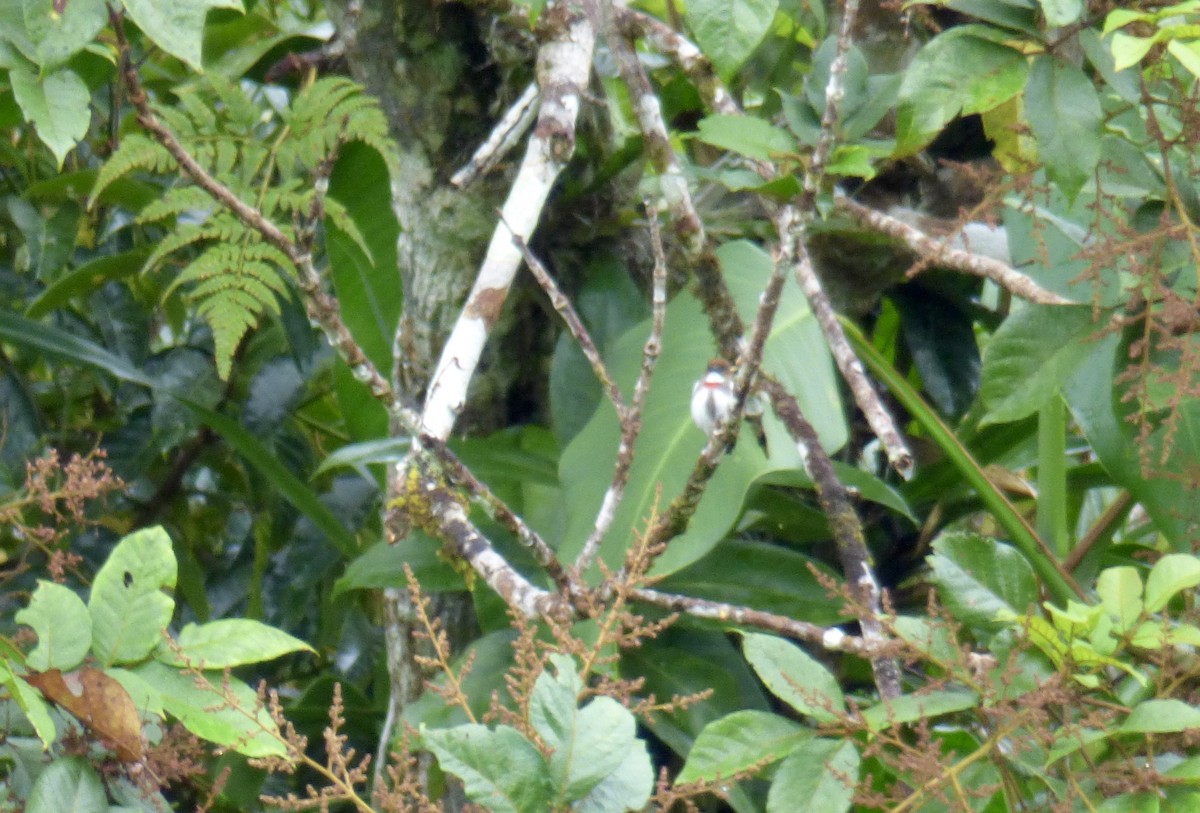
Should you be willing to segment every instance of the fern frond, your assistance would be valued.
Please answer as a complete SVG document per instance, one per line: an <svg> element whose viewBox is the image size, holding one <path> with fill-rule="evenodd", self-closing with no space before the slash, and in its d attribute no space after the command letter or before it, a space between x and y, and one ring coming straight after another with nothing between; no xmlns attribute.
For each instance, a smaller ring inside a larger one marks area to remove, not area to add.
<svg viewBox="0 0 1200 813"><path fill-rule="evenodd" d="M185 247L206 241L214 241L232 243L250 234L246 227L229 214L223 211L217 213L204 223L196 225L181 225L161 240L143 265L142 274L151 273L168 255Z"/></svg>
<svg viewBox="0 0 1200 813"><path fill-rule="evenodd" d="M122 139L121 144L99 171L88 202L88 208L91 209L100 195L112 182L137 169L163 174L176 170L176 162L165 148L146 136L139 134L130 134Z"/></svg>
<svg viewBox="0 0 1200 813"><path fill-rule="evenodd" d="M263 312L280 313L278 296L286 294L287 287L282 275L290 266L285 255L265 243L251 242L244 245L221 244L209 247L187 266L171 286L171 290L183 284L197 283L188 293L188 298L197 303L197 310L213 331L218 371L222 378L226 378L231 366L232 356L244 335L256 325Z"/></svg>
<svg viewBox="0 0 1200 813"><path fill-rule="evenodd" d="M217 205L203 189L193 186L178 186L167 190L163 197L148 204L140 211L135 221L140 225L150 224L188 213L208 213L215 209Z"/></svg>
<svg viewBox="0 0 1200 813"><path fill-rule="evenodd" d="M375 149L392 168L395 148L388 133L387 121L376 100L363 92L361 87L345 77L326 77L315 82L294 98L287 119L292 131L297 137L288 144L288 156L311 171L335 152L339 145L351 141L360 141Z"/></svg>

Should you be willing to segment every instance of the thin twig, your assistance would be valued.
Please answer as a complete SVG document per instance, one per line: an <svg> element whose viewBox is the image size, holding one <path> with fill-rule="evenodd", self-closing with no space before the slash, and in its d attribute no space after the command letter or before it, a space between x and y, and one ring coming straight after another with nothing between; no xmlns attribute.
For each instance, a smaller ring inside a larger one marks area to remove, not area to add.
<svg viewBox="0 0 1200 813"><path fill-rule="evenodd" d="M693 617L758 628L782 636L817 644L829 651L848 653L868 658L878 654L878 650L864 638L848 635L835 627L824 627L773 613L725 603L642 588L634 588L628 592L628 598Z"/></svg>
<svg viewBox="0 0 1200 813"><path fill-rule="evenodd" d="M1072 304L1070 300L1043 288L1030 278L1001 261L954 247L897 218L863 205L840 193L835 200L836 208L864 226L899 240L923 259L934 264L991 280L1014 295L1038 304L1057 305Z"/></svg>
<svg viewBox="0 0 1200 813"><path fill-rule="evenodd" d="M512 240L519 250L532 274L547 296L591 366L606 395L615 408L619 416L623 415L626 405L624 397L611 375L595 343L570 299L562 291L542 262L532 252L524 240L517 233L512 233Z"/></svg>
<svg viewBox="0 0 1200 813"><path fill-rule="evenodd" d="M603 498L590 534L576 559L575 570L582 575L591 565L622 501L632 467L634 449L643 424L642 416L651 379L660 352L665 324L667 263L654 207L647 202L645 206L650 237L655 260L652 280L652 323L650 332L643 347L642 364L633 391L632 402L627 408L618 409L621 431L612 480Z"/></svg>

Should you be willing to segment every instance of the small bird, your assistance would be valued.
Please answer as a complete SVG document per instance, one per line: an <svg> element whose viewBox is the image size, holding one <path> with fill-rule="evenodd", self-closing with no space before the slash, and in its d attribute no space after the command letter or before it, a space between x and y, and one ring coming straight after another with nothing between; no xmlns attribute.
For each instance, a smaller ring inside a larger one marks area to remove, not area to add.
<svg viewBox="0 0 1200 813"><path fill-rule="evenodd" d="M696 425L706 435L710 435L718 423L728 416L734 405L735 399L728 363L721 359L714 359L709 365L705 373L694 385L691 404L691 416Z"/></svg>
<svg viewBox="0 0 1200 813"><path fill-rule="evenodd" d="M711 434L717 425L729 415L736 401L730 367L727 361L718 358L711 361L704 375L694 384L691 405L691 415L696 426L707 435ZM745 408L746 420L752 425L759 443L766 454L766 439L761 420L761 406L755 396L751 396ZM727 450L732 452L732 442Z"/></svg>

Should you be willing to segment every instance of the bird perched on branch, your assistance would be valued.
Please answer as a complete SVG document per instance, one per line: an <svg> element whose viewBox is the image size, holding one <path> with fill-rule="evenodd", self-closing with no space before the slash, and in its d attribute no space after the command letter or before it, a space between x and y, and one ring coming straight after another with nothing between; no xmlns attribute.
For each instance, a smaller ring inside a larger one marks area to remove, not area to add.
<svg viewBox="0 0 1200 813"><path fill-rule="evenodd" d="M717 425L729 415L734 406L736 399L733 387L733 376L729 363L717 357L710 362L704 375L694 384L691 405L691 416L698 428L707 435L711 435ZM744 411L745 418L754 429L757 439L765 454L767 453L767 442L761 419L762 408L756 396L750 395ZM726 451L731 452L733 448L732 441Z"/></svg>

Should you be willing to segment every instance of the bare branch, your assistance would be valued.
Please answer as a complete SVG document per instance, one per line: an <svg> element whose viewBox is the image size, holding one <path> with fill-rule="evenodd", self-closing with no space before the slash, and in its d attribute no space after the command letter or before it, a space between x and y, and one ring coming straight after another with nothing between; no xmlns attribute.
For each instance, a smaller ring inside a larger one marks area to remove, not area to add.
<svg viewBox="0 0 1200 813"><path fill-rule="evenodd" d="M595 33L591 19L577 5L564 3L550 6L542 16L551 36L539 50L537 74L541 93L541 105L537 123L501 214L472 290L443 350L433 377L422 416L422 433L446 440L466 400L467 389L477 367L486 340L499 315L522 258L512 238L513 234L527 242L538 222L550 190L575 148L575 122L590 70Z"/></svg>
<svg viewBox="0 0 1200 813"><path fill-rule="evenodd" d="M932 237L904 221L861 204L844 195L837 195L835 207L862 225L902 241L922 258L938 265L991 280L1009 292L1028 301L1040 304L1055 305L1072 304L1070 300L1043 288L1027 276L1001 261L954 247L946 242Z"/></svg>
<svg viewBox="0 0 1200 813"><path fill-rule="evenodd" d="M879 649L864 638L848 635L835 627L824 627L772 613L730 604L636 587L627 594L630 599L694 617L758 628L782 636L817 644L829 651L850 653L865 658L870 658L878 654Z"/></svg>
<svg viewBox="0 0 1200 813"><path fill-rule="evenodd" d="M530 83L521 95L497 122L492 131L466 164L451 177L450 183L459 188L464 188L486 173L510 151L514 149L536 118L539 100L537 83Z"/></svg>

